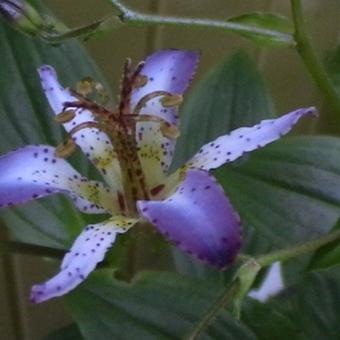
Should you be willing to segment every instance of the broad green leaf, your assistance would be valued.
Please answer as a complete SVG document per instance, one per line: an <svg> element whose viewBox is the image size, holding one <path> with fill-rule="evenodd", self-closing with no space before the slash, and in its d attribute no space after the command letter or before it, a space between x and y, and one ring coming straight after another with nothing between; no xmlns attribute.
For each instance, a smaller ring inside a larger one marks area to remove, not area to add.
<svg viewBox="0 0 340 340"><path fill-rule="evenodd" d="M98 71L81 46L75 41L70 41L58 47L52 47L21 34L0 20L0 39L2 67L0 69L0 111L1 121L0 154L4 153L14 148L28 144L36 143L56 145L63 141L62 129L55 123L49 107L42 90L36 70L37 67L43 64L51 64L56 68L61 80L65 85L72 86L81 78L88 76L101 80ZM85 223L84 219L79 214L68 199L61 197L44 199L21 208L10 210L4 210L2 214L4 222L15 239L44 245L61 247L68 243L70 234L75 235ZM85 158L77 156L73 160L78 169L85 175L90 175L94 174Z"/></svg>
<svg viewBox="0 0 340 340"><path fill-rule="evenodd" d="M340 241L338 240L323 247L316 251L311 259L310 263L308 267L309 270L315 270L326 269L335 266L340 265ZM334 227L333 226L332 231L340 231L340 221L338 220Z"/></svg>
<svg viewBox="0 0 340 340"><path fill-rule="evenodd" d="M329 53L328 53L325 64L327 70L329 75L333 81L338 90L340 90L340 46L337 46L336 48Z"/></svg>
<svg viewBox="0 0 340 340"><path fill-rule="evenodd" d="M319 274L310 274L297 284L287 289L280 295L271 299L267 304L262 304L255 301L248 301L243 311L242 317L245 324L256 334L258 339L265 340L273 340L271 339L284 340L288 339L295 340L317 340L321 339L334 340L339 339L340 329L340 306L338 302L340 301L340 280L339 271Z"/></svg>
<svg viewBox="0 0 340 340"><path fill-rule="evenodd" d="M256 44L260 46L278 46L282 47L291 45L293 38L293 34L294 28L292 22L285 16L272 13L262 12L252 12L230 18L226 21L246 25L254 29L247 32L239 32L239 34L251 40ZM271 36L261 33L262 32L255 29L263 29L270 30L277 33ZM290 40L286 38L290 36Z"/></svg>
<svg viewBox="0 0 340 340"><path fill-rule="evenodd" d="M264 82L254 63L245 52L241 51L227 58L219 65L211 70L192 90L189 97L185 99L183 107L181 111L181 135L177 144L174 163L177 167L182 164L192 156L204 144L215 138L243 125L250 125L255 124L259 121L273 116L273 110L271 101L264 85Z"/></svg>
<svg viewBox="0 0 340 340"><path fill-rule="evenodd" d="M72 314L77 323L84 338L88 340L125 339L158 339L183 339L192 329L195 324L206 311L207 307L221 294L222 286L211 285L210 280L200 281L191 281L175 274L165 273L144 273L138 276L134 282L130 284L112 279L109 272L102 271L95 274L83 285L67 297L68 303ZM245 339L256 339L250 331L238 322L230 318L226 312L222 312L218 317L202 339Z"/></svg>
<svg viewBox="0 0 340 340"><path fill-rule="evenodd" d="M47 336L42 339L44 340L82 340L83 338L76 324L72 324L67 326L66 326L51 333Z"/></svg>
<svg viewBox="0 0 340 340"><path fill-rule="evenodd" d="M321 234L328 232L338 219L340 211L340 139L329 137L289 137L275 143L265 148L252 153L240 163L225 167L217 171L217 176L234 205L238 211L247 230L254 228L259 236L269 242L273 248L287 246L314 238Z"/></svg>
<svg viewBox="0 0 340 340"><path fill-rule="evenodd" d="M181 134L176 149L174 165L179 166L187 160L204 144L241 126L253 125L262 120L273 116L272 104L264 85L264 82L255 65L245 52L238 52L231 57L227 58L219 65L210 71L193 89L189 97L185 99L181 115ZM175 250L176 267L182 273L196 277L215 276L220 277L219 272L202 265L185 254ZM253 248L267 249L268 245L254 232L249 232L248 237L252 240L251 244Z"/></svg>

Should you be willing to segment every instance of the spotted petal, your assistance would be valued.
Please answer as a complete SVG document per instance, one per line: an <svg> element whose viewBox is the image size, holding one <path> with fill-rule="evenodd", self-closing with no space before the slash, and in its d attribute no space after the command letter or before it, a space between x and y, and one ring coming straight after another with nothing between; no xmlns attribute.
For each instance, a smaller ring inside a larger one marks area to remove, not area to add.
<svg viewBox="0 0 340 340"><path fill-rule="evenodd" d="M44 145L30 145L8 153L0 157L0 206L10 206L24 203L28 201L50 195L56 193L64 193L70 196L75 202L79 209L85 212L92 213L115 212L119 211L117 200L114 199L114 193L100 182L90 181L80 175L68 162L63 159L54 156L55 148Z"/></svg>
<svg viewBox="0 0 340 340"><path fill-rule="evenodd" d="M220 268L224 268L232 262L240 248L241 242L239 217L226 197L221 186L217 184L214 178L205 171L195 169L191 169L187 171L185 179L180 185L174 194L163 201L139 201L137 204L140 214L153 224L165 237L174 242L183 250L199 258L200 259Z"/></svg>
<svg viewBox="0 0 340 340"><path fill-rule="evenodd" d="M131 100L132 111L143 97L155 91L165 91L175 95L182 95L187 88L195 72L199 59L199 55L196 51L182 50L160 50L149 56L146 60L141 73L147 77L147 84L134 90ZM153 122L142 122L137 124L136 137L140 149L139 154L146 175L146 180L150 188L158 186L162 181L163 175L168 169L172 160L175 145L175 141L164 137L160 129L160 124ZM156 97L146 102L141 108L140 115L144 114L156 116L162 118L172 124L177 125L179 121L178 114L178 107L164 107L160 101L162 97Z"/></svg>
<svg viewBox="0 0 340 340"><path fill-rule="evenodd" d="M203 146L199 151L187 164L187 166L207 170L215 169L226 163L234 161L245 153L261 148L270 143L281 138L284 135L288 133L301 117L308 115L316 115L318 111L313 107L303 108L284 115L276 119L264 120L252 127L242 127L233 131L228 135L222 136L211 142Z"/></svg>
<svg viewBox="0 0 340 340"><path fill-rule="evenodd" d="M161 50L154 53L147 58L141 74L147 77L146 85L135 89L132 95L131 102L132 110L144 96L156 91L165 91L175 95L182 95L187 88L194 75L199 59L199 54L195 51L169 49L171 50ZM154 115L162 118L175 125L178 120L178 113L176 107L165 108L160 101L161 97L157 97L146 102L139 113L143 114Z"/></svg>
<svg viewBox="0 0 340 340"><path fill-rule="evenodd" d="M88 128L78 131L73 135L75 143L79 146L86 155L94 164L97 167L111 187L121 190L121 180L119 166L111 141L105 133L95 128ZM68 89L65 89L59 84L55 70L50 65L43 65L38 70L43 88L50 105L56 115L62 112L64 108L63 103L68 102L77 101L78 99L71 95ZM72 121L63 124L66 131L70 132L74 128L80 124L86 122L94 122L95 120L93 115L89 110L81 109L74 109L76 116Z"/></svg>
<svg viewBox="0 0 340 340"><path fill-rule="evenodd" d="M54 277L42 284L33 286L31 292L31 301L35 303L39 303L47 300L51 298L63 295L73 289L78 285L95 269L96 265L103 260L106 252L112 245L116 238L117 234L123 233L130 229L137 221L136 219L130 219L118 216L105 222L87 226L84 230L78 237L74 243L69 253L65 256L61 267L61 271Z"/></svg>

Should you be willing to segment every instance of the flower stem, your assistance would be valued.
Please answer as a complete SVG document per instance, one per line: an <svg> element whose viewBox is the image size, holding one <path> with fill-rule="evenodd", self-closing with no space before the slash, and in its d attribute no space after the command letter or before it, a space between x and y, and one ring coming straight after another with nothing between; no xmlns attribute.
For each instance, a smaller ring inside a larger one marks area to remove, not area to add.
<svg viewBox="0 0 340 340"><path fill-rule="evenodd" d="M120 18L123 23L133 25L157 25L181 27L212 28L231 32L247 34L257 34L271 38L274 38L279 41L283 42L288 46L294 46L295 44L294 40L291 35L276 31L238 23L225 20L218 20L189 18L165 16L143 14L130 9L117 0L109 0L115 9L120 12Z"/></svg>
<svg viewBox="0 0 340 340"><path fill-rule="evenodd" d="M0 241L0 254L11 253L36 256L52 258L58 259L62 259L66 252L65 250L60 249L25 243L13 241Z"/></svg>
<svg viewBox="0 0 340 340"><path fill-rule="evenodd" d="M195 327L192 332L188 337L185 337L185 340L193 340L198 338L205 330L209 325L217 316L220 311L228 304L239 288L240 282L237 280L231 282L231 284L225 291L217 301L213 304L211 306L204 316Z"/></svg>
<svg viewBox="0 0 340 340"><path fill-rule="evenodd" d="M238 273L232 282L232 284L228 287L226 289L219 299L212 304L206 313L197 324L190 335L185 339L192 340L197 339L217 316L226 305L229 302L240 293L239 291L244 285L244 281L239 274L242 273L241 269L252 263L259 265L259 268L265 268L277 261L285 262L286 261L304 254L312 252L317 250L321 247L338 240L340 241L340 230L338 230L314 240L292 247L284 249L254 258L242 255L240 258L242 261L247 260L247 262L240 266ZM245 283L251 289L251 283L255 281L259 269L256 269L255 274L251 277L251 281ZM249 266L250 274L254 266Z"/></svg>
<svg viewBox="0 0 340 340"><path fill-rule="evenodd" d="M301 0L291 0L292 16L295 28L295 38L297 51L302 59L310 74L326 100L334 109L337 113L337 118L340 122L340 99L332 82L328 75L326 70L316 53L306 29Z"/></svg>
<svg viewBox="0 0 340 340"><path fill-rule="evenodd" d="M340 240L340 230L338 231L332 232L315 240L310 241L299 245L267 254L260 256L255 259L258 264L263 268L268 266L272 264L277 261L285 262L286 261L304 254L309 253L315 251L321 247L335 241Z"/></svg>

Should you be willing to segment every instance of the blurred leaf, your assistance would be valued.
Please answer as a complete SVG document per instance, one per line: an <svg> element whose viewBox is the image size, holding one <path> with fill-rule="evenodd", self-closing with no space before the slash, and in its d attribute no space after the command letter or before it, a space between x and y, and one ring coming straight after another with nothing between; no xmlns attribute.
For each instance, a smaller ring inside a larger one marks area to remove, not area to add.
<svg viewBox="0 0 340 340"><path fill-rule="evenodd" d="M330 76L338 90L340 90L340 46L337 46L336 48L329 53L328 54L326 60L326 68Z"/></svg>
<svg viewBox="0 0 340 340"><path fill-rule="evenodd" d="M287 246L314 238L321 234L328 232L337 220L340 212L340 139L329 137L294 137L284 139L265 148L252 153L246 161L222 168L215 173L224 187L226 192L240 214L242 222L248 227L254 228L257 234L270 243L273 248Z"/></svg>
<svg viewBox="0 0 340 340"><path fill-rule="evenodd" d="M42 339L44 340L82 340L83 338L76 324L72 324L67 326L66 326L51 333L47 336Z"/></svg>
<svg viewBox="0 0 340 340"><path fill-rule="evenodd" d="M279 15L273 13L259 12L252 12L237 16L228 19L229 22L237 23L246 25L255 29L249 32L239 32L239 34L251 40L255 43L260 46L291 46L291 41L287 40L287 36L293 40L292 36L294 29L292 22L285 16ZM256 31L257 28L270 30L277 33L277 34L270 36L266 34Z"/></svg>
<svg viewBox="0 0 340 340"><path fill-rule="evenodd" d="M60 76L61 82L72 87L78 79L89 76L102 80L96 68L81 46L76 41L69 41L58 48L52 47L22 35L7 25L0 23L0 39L2 67L0 69L0 85L1 89L0 100L1 131L0 142L0 154L4 153L12 149L26 144L41 143L56 145L63 140L60 126L55 123L40 84L36 69L39 66L46 63L54 66ZM68 242L70 234L75 235L85 223L83 219L69 200L63 197L53 197L29 204L25 207L12 210L8 209L3 212L3 220L9 229L13 238L28 242L51 246L61 246ZM84 158L74 157L74 163L83 174L88 175L90 170L89 163ZM34 5L38 2L32 1Z"/></svg>
<svg viewBox="0 0 340 340"><path fill-rule="evenodd" d="M272 102L265 88L263 80L254 63L244 52L239 52L226 59L218 66L209 72L193 89L190 96L185 100L181 115L181 136L177 144L175 156L174 165L178 167L191 157L202 145L221 135L225 134L234 129L246 125L253 125L262 120L273 116ZM220 272L203 265L185 254L174 249L177 271L195 277L213 276L220 278ZM247 237L252 240L251 244L253 248L263 250L269 248L266 242L259 238L257 234L249 230Z"/></svg>
<svg viewBox="0 0 340 340"><path fill-rule="evenodd" d="M175 274L165 273L143 273L131 284L129 284L112 279L108 271L101 271L92 276L86 283L67 297L71 312L85 338L89 340L124 339L158 339L182 339L193 327L206 311L206 309L221 293L222 286L211 285L210 280L200 281L191 281ZM222 312L218 317L202 339L231 339L239 340L256 339L249 330L240 323L230 318L226 312Z"/></svg>
<svg viewBox="0 0 340 340"><path fill-rule="evenodd" d="M340 306L338 302L340 301L340 280L339 272L333 273L331 272L326 274L310 274L296 285L287 289L281 294L265 304L249 300L243 311L243 320L248 327L257 335L258 339L265 340L273 340L271 339L284 340L288 339L295 340L318 340L320 339L335 340L339 339L340 329Z"/></svg>
<svg viewBox="0 0 340 340"><path fill-rule="evenodd" d="M326 269L330 267L340 265L340 244L339 240L331 243L323 247L316 251L311 259L310 263L308 267L309 270L315 270ZM338 220L334 227L333 226L332 231L340 230L340 220Z"/></svg>

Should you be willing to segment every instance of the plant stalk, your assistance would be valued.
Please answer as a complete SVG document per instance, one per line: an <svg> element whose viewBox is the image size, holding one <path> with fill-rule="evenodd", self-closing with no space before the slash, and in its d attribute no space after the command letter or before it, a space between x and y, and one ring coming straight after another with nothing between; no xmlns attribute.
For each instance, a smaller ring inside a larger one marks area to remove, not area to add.
<svg viewBox="0 0 340 340"><path fill-rule="evenodd" d="M320 60L314 48L310 38L307 32L305 22L301 0L291 0L291 4L292 16L295 29L294 35L296 43L296 49L310 74L316 84L326 100L334 109L337 114L336 118L340 123L340 98L323 64Z"/></svg>

